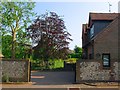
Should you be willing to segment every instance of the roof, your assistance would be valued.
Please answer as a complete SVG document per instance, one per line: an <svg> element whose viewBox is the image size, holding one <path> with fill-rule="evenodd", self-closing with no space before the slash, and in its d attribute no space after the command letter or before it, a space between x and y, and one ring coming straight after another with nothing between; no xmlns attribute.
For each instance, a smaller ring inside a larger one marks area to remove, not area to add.
<svg viewBox="0 0 120 90"><path fill-rule="evenodd" d="M118 15L118 13L90 13L90 16L92 20L111 20L115 19Z"/></svg>
<svg viewBox="0 0 120 90"><path fill-rule="evenodd" d="M92 21L95 20L114 20L118 15L118 13L89 13L89 26L93 25L92 24Z"/></svg>

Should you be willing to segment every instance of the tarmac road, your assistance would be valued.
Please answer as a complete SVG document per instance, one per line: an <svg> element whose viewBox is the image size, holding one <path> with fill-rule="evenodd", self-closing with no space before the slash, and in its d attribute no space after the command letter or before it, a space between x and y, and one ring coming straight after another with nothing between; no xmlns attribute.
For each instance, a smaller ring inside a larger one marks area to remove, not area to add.
<svg viewBox="0 0 120 90"><path fill-rule="evenodd" d="M3 84L2 86L2 90L120 90L120 88L119 88L120 86L119 87L117 83L116 86L110 85L112 86L108 86L106 85L107 86L102 85L104 86L99 85L101 86L92 86L84 84L73 84L73 83L75 79L74 77L75 73L73 72L68 72L70 71L66 72L46 72L32 71L31 79L32 83L30 84Z"/></svg>
<svg viewBox="0 0 120 90"><path fill-rule="evenodd" d="M31 74L31 83L32 81L34 85L58 85L71 84L75 82L75 72L73 71L32 71Z"/></svg>

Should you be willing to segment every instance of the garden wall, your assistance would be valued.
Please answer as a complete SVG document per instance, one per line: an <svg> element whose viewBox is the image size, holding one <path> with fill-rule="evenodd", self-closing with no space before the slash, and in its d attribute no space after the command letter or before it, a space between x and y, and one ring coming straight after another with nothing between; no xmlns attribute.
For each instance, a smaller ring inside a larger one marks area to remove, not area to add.
<svg viewBox="0 0 120 90"><path fill-rule="evenodd" d="M2 65L1 63L2 68L1 72L2 70L2 81L7 82L29 82L30 80L30 64L29 60L14 60L2 59L1 61Z"/></svg>
<svg viewBox="0 0 120 90"><path fill-rule="evenodd" d="M104 67L103 68L102 61L90 60L79 60L76 64L76 81L77 83L84 82L88 82L103 81L119 81L120 74L119 71L119 69L120 71L119 66L117 61L111 62L111 67Z"/></svg>

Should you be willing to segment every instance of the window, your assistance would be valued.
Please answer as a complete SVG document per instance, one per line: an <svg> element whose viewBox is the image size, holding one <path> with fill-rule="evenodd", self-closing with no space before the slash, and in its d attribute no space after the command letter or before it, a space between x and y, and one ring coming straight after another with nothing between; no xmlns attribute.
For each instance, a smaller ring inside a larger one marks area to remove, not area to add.
<svg viewBox="0 0 120 90"><path fill-rule="evenodd" d="M110 67L110 54L103 54L102 57L103 63L103 67Z"/></svg>
<svg viewBox="0 0 120 90"><path fill-rule="evenodd" d="M90 30L90 37L91 39L94 35L94 26L93 24Z"/></svg>

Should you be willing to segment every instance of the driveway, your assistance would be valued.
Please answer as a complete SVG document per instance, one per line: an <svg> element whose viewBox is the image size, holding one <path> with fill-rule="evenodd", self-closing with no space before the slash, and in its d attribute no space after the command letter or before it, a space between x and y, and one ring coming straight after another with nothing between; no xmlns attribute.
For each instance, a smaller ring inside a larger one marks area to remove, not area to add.
<svg viewBox="0 0 120 90"><path fill-rule="evenodd" d="M48 71L32 71L31 74L31 81L32 81L34 85L50 85L65 84L71 84L75 82L75 72L73 71L58 71L60 72L56 71L50 71L52 72Z"/></svg>

